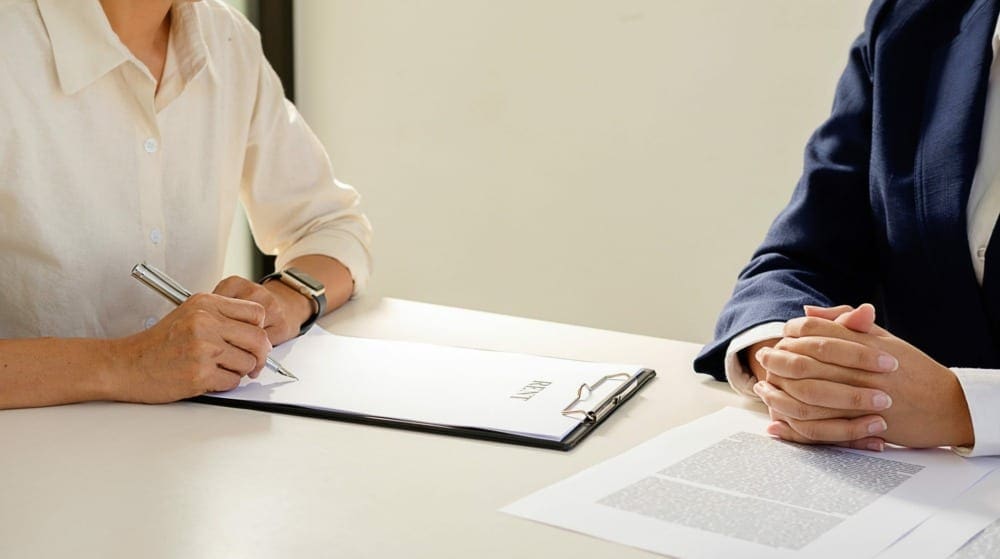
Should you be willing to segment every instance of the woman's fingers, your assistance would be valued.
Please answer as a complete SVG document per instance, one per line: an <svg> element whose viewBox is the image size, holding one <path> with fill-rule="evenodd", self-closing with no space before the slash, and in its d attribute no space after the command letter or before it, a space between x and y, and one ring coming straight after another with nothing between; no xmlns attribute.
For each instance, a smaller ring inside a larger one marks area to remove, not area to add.
<svg viewBox="0 0 1000 559"><path fill-rule="evenodd" d="M767 381L758 382L754 386L754 391L768 407L783 415L800 420L829 419L843 417L855 417L886 409L892 406L891 398L885 393L879 390L861 388L825 381L809 380L785 381L782 387L778 387Z"/></svg>
<svg viewBox="0 0 1000 559"><path fill-rule="evenodd" d="M847 385L825 380L811 379L796 380L786 382L783 389L789 396L805 404L838 410L882 411L891 407L892 403L891 397L882 390Z"/></svg>
<svg viewBox="0 0 1000 559"><path fill-rule="evenodd" d="M758 358L762 366L768 373L768 379L776 376L785 379L821 379L856 386L869 386L877 382L879 373L872 373L868 371L845 367L820 361L812 357L785 350L766 348L758 352Z"/></svg>
<svg viewBox="0 0 1000 559"><path fill-rule="evenodd" d="M809 316L821 318L828 320L834 321L843 314L855 309L849 305L841 305L833 307L822 307L810 305L805 305L803 308L805 316Z"/></svg>
<svg viewBox="0 0 1000 559"><path fill-rule="evenodd" d="M867 415L856 418L825 419L809 421L803 421L787 418L786 423L790 427L803 438L810 441L821 443L831 443L856 440L879 435L887 430L887 424L881 416L873 415Z"/></svg>
<svg viewBox="0 0 1000 559"><path fill-rule="evenodd" d="M774 348L810 357L818 361L847 368L863 370L874 372L892 372L898 369L899 365L898 360L892 355L885 351L852 341L836 338L817 336L796 338L783 338Z"/></svg>
<svg viewBox="0 0 1000 559"><path fill-rule="evenodd" d="M878 338L871 334L858 332L836 322L813 316L807 316L792 319L786 322L783 331L783 336L797 338L814 336L819 337L838 338L861 343L877 341Z"/></svg>
<svg viewBox="0 0 1000 559"><path fill-rule="evenodd" d="M803 444L817 444L817 441L811 440L805 437L793 429L786 421L778 420L769 425L767 429L768 434L786 440ZM850 441L841 441L827 444L848 448L881 452L884 448L884 440L878 437L864 437L859 439Z"/></svg>

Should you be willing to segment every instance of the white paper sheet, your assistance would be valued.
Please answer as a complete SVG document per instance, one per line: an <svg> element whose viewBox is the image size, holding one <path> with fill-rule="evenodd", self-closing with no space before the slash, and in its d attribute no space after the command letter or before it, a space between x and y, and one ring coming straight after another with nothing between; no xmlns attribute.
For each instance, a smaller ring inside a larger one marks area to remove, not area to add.
<svg viewBox="0 0 1000 559"><path fill-rule="evenodd" d="M933 515L900 541L878 556L881 559L910 559L916 557L947 557L951 559L995 559L1000 557L1000 506L1000 471L995 471L965 492L945 509Z"/></svg>
<svg viewBox="0 0 1000 559"><path fill-rule="evenodd" d="M1000 520L996 520L978 533L968 542L949 556L949 559L995 559L1000 557Z"/></svg>
<svg viewBox="0 0 1000 559"><path fill-rule="evenodd" d="M295 382L266 368L256 380L246 379L233 391L212 395L217 397L304 406L312 408L462 427L475 427L560 441L579 424L579 419L565 416L560 412L575 398L581 383L593 384L604 376L619 373L636 374L643 369L635 365L607 364L406 342L336 336L315 326L308 334L276 348L272 356L301 379ZM597 402L620 386L623 380L605 382L587 401Z"/></svg>
<svg viewBox="0 0 1000 559"><path fill-rule="evenodd" d="M716 413L671 430L623 454L540 491L504 508L503 512L664 554L685 558L873 557L1000 464L996 459L963 459L946 450L890 450L880 453L791 444L772 439L763 433L769 421L765 415L728 407Z"/></svg>

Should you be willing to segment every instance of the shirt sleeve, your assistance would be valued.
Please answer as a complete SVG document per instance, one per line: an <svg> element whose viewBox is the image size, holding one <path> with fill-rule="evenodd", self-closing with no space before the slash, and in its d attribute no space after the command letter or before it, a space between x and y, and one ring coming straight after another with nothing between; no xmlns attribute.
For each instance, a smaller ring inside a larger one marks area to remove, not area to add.
<svg viewBox="0 0 1000 559"><path fill-rule="evenodd" d="M255 241L262 252L276 256L278 270L292 260L305 255L318 254L335 258L349 269L354 281L354 295L362 292L367 284L372 264L370 250L372 231L369 221L359 208L360 197L354 188L336 179L328 156L319 140L305 122L293 104L286 100L280 79L260 52L260 69L254 109L248 137L240 196L245 208Z"/></svg>
<svg viewBox="0 0 1000 559"><path fill-rule="evenodd" d="M759 399L753 391L753 386L756 382L756 378L748 368L743 366L739 358L739 352L757 343L771 339L783 337L784 323L775 321L766 323L753 327L734 337L730 342L726 351L724 362L726 377L731 387L738 393L752 398Z"/></svg>
<svg viewBox="0 0 1000 559"><path fill-rule="evenodd" d="M961 368L953 368L963 390L970 412L975 440L974 447L955 447L954 452L967 457L1000 455L1000 394L1000 370Z"/></svg>

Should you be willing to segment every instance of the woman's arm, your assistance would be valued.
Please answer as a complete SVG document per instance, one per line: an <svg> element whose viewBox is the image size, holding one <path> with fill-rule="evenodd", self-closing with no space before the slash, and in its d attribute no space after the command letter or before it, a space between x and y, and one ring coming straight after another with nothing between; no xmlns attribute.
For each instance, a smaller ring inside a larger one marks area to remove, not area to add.
<svg viewBox="0 0 1000 559"><path fill-rule="evenodd" d="M0 340L0 409L46 406L93 400L112 400L148 403L163 403L236 387L242 376L259 374L271 347L263 327L264 309L256 303L207 294L197 294L169 314L152 328L125 338L111 340L93 339L60 339L52 338Z"/></svg>

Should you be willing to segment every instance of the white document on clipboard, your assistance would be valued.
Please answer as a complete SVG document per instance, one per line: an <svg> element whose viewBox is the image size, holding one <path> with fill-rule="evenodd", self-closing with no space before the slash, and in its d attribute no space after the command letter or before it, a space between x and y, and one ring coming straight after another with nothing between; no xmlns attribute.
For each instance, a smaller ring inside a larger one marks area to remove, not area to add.
<svg viewBox="0 0 1000 559"><path fill-rule="evenodd" d="M209 400L228 400L259 404L263 410L269 405L412 422L418 424L487 431L556 442L563 441L583 424L596 422L597 415L617 405L655 373L638 365L598 363L410 342L338 336L315 326L308 334L276 348L271 355L301 379L297 382L265 369L257 379L245 378L237 389L212 395Z"/></svg>

